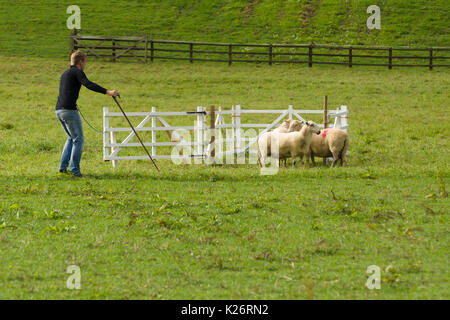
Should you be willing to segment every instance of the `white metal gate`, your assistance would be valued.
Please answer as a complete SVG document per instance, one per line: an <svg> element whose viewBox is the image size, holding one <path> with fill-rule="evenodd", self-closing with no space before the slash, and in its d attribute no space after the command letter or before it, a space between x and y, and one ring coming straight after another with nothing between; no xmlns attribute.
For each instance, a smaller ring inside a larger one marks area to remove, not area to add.
<svg viewBox="0 0 450 320"><path fill-rule="evenodd" d="M144 117L139 124L135 126L135 131L151 131L151 142L144 142L145 146L151 147L151 154L154 159L166 159L179 160L188 163L193 159L194 163L200 164L207 159L207 163L223 163L223 157L232 157L242 155L246 153L256 154L256 143L260 135L279 126L284 119L291 119L295 118L305 121L305 115L312 114L324 114L324 110L308 110L294 109L292 105L285 109L244 110L239 104L228 110L222 110L221 106L217 111L212 109L208 112L205 107L197 106L197 111L187 112L157 112L154 106L151 112L126 112L127 117ZM121 156L117 154L123 149L141 147L140 143L129 141L135 136L130 127L114 128L110 126L110 118L123 117L121 112L110 112L106 106L103 110L103 158L106 162L111 160L114 168L119 160L149 159L147 155ZM335 110L328 110L326 114L327 123L334 118L334 123L329 127L340 128L347 131L348 127L347 117L348 113L347 106L343 105ZM278 116L269 124L253 123L244 123L241 116L246 114L273 114ZM186 118L194 121L194 125L171 126L166 119L173 116ZM157 141L157 131L166 131L170 141ZM162 154L156 151L158 147L173 147L171 154ZM120 142L117 141L117 132L129 132L128 136ZM214 123L207 124L207 117L215 112ZM260 130L251 136L246 135L249 129ZM232 116L230 123L226 123L224 115ZM214 132L214 139L211 139L211 132ZM325 124L317 124L323 128ZM222 136L225 129L226 137ZM183 135L183 131L190 134ZM162 126L157 126L158 121Z"/></svg>

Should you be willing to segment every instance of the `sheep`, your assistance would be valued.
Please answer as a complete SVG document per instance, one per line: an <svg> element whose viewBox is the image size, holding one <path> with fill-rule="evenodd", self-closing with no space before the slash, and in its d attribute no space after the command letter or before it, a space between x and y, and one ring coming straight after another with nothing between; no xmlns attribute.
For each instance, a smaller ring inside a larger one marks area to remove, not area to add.
<svg viewBox="0 0 450 320"><path fill-rule="evenodd" d="M288 131L289 132L300 131L303 125L303 122L298 120L291 120L290 125Z"/></svg>
<svg viewBox="0 0 450 320"><path fill-rule="evenodd" d="M332 128L323 130L321 135L313 136L311 141L310 150L311 160L313 165L315 164L314 157L315 156L326 158L327 157L333 157L333 161L330 167L334 167L339 159L341 167L346 159L346 153L348 149L349 143L349 136L343 129ZM306 160L309 162L309 159Z"/></svg>
<svg viewBox="0 0 450 320"><path fill-rule="evenodd" d="M284 160L284 166L286 166L286 159L290 157L294 160L292 164L295 166L295 160L299 155L303 160L303 155L309 155L309 146L313 133L320 134L320 129L318 125L311 121L306 121L300 131L296 131L272 135L272 138L278 140L278 152L271 156L278 156L278 160ZM264 144L258 142L258 157L260 165L264 167L265 165L265 158L269 155Z"/></svg>
<svg viewBox="0 0 450 320"><path fill-rule="evenodd" d="M276 129L272 130L272 133L284 133L289 132L289 130L291 123L294 120L289 119L285 119L282 124L278 127Z"/></svg>
<svg viewBox="0 0 450 320"><path fill-rule="evenodd" d="M293 160L292 166L295 167L297 157L303 158L305 154L309 159L310 151L310 146L313 134L319 135L321 131L318 125L311 121L305 122L300 131L296 131L285 133L280 133L274 136L278 141L278 153L271 155L277 157L278 155L278 160L284 160L292 156ZM309 166L309 161L307 161L305 165Z"/></svg>
<svg viewBox="0 0 450 320"><path fill-rule="evenodd" d="M266 132L261 135L258 139L258 161L260 165L260 166L264 167L265 165L265 160L267 156L270 156L271 142L271 134L284 133L289 132L290 125L292 120L291 119L287 119L277 128L270 132Z"/></svg>
<svg viewBox="0 0 450 320"><path fill-rule="evenodd" d="M270 156L271 144L271 140L270 138L272 134L283 133L298 131L302 128L303 122L297 120L287 119L277 128L270 132L267 132L261 135L258 140L258 162L262 167L261 158L264 158L264 162L267 156ZM286 159L284 159L284 167L286 167Z"/></svg>

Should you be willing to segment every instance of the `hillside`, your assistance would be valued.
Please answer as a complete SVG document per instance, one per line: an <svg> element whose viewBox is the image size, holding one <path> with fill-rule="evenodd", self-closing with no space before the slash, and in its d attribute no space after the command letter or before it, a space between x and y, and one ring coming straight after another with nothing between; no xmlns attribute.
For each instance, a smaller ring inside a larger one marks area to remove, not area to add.
<svg viewBox="0 0 450 320"><path fill-rule="evenodd" d="M450 23L448 19L450 8L448 0L376 0L362 0L358 1L342 0L200 0L193 1L179 0L126 1L118 0L100 0L94 1L80 0L76 2L81 7L81 34L100 35L135 35L146 34L155 39L194 40L223 42L278 43L290 42L295 43L304 43L308 42L346 44L399 45L444 46L450 45ZM14 1L0 1L0 55L11 56L63 57L67 54L69 31L66 27L67 14L66 9L74 1L39 1L26 0ZM375 3L381 7L381 30L368 31L366 25L367 7Z"/></svg>

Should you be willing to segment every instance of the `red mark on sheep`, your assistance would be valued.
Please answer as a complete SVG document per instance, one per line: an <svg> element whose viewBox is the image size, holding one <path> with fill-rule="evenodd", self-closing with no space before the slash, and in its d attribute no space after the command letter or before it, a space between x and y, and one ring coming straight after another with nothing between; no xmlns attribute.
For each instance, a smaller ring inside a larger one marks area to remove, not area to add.
<svg viewBox="0 0 450 320"><path fill-rule="evenodd" d="M327 130L328 131L326 128L325 130L323 130L321 135L323 139L324 138L325 138L327 134Z"/></svg>

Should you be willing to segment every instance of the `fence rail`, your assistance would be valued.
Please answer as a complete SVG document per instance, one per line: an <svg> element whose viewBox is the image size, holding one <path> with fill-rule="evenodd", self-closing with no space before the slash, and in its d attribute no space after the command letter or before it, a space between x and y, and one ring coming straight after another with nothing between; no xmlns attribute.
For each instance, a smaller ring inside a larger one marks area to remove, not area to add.
<svg viewBox="0 0 450 320"><path fill-rule="evenodd" d="M85 36L74 33L70 37L70 53L78 49L83 49L90 56L108 61L148 62L156 59L163 60L182 60L191 62L198 61L225 62L229 65L236 62L265 63L270 65L278 63L298 63L307 64L311 67L315 64L344 65L349 67L358 66L380 66L389 68L398 67L427 67L431 70L436 67L450 67L450 47L413 48L409 47L353 46L339 46L308 44L257 44L217 43L157 40L148 39L148 36L136 37Z"/></svg>

